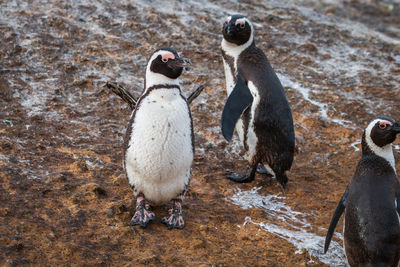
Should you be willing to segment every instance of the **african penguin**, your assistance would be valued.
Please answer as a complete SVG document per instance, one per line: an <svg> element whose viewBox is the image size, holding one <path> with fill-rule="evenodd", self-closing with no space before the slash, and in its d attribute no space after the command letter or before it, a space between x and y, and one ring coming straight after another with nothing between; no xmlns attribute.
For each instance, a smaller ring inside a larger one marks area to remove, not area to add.
<svg viewBox="0 0 400 267"><path fill-rule="evenodd" d="M172 200L173 207L169 215L160 220L170 228L184 228L184 222L182 216L182 201L186 188L189 183L194 152L193 131L191 114L186 99L182 94L178 79L184 68L190 61L184 58L179 57L178 53L172 48L160 48L153 53L147 65L145 81L145 89L138 101L131 117L124 141L124 159L123 163L127 178L136 199L136 211L131 221L131 225L138 225L145 227L156 216L150 209L150 204L158 205L166 203Z"/></svg>
<svg viewBox="0 0 400 267"><path fill-rule="evenodd" d="M396 173L392 145L400 131L400 124L395 122L392 118L385 116L379 116L366 127L362 139L362 155L355 172L336 209L330 224L325 241L325 252L327 251L338 220L344 211L344 241L345 253L350 266L399 266L400 255L400 184Z"/></svg>
<svg viewBox="0 0 400 267"><path fill-rule="evenodd" d="M222 115L221 125L224 137L230 142L235 128L247 153L250 170L245 174L232 173L228 178L237 182L249 182L253 180L256 171L273 175L284 188L288 180L285 172L290 169L292 164L295 144L292 114L283 88L278 78L262 50L256 47L254 40L254 31L252 23L245 17L241 15L228 16L223 26L223 39L221 44L228 97Z"/></svg>

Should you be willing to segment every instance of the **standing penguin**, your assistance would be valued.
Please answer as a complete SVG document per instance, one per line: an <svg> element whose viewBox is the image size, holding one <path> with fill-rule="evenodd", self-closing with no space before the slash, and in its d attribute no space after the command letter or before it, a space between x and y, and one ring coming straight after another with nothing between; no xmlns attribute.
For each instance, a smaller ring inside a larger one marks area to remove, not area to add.
<svg viewBox="0 0 400 267"><path fill-rule="evenodd" d="M191 62L187 59L180 58L175 50L171 48L162 48L155 51L147 65L145 81L145 89L137 103L131 117L124 141L124 159L123 163L126 175L136 200L136 211L131 220L131 225L138 225L145 227L156 215L151 211L149 202L155 205L163 204L172 200L173 208L169 210L169 215L160 220L170 229L175 228L184 228L184 221L182 217L182 201L186 188L189 183L194 151L192 119L189 107L186 100L182 95L178 79L182 72L185 65Z"/></svg>
<svg viewBox="0 0 400 267"><path fill-rule="evenodd" d="M223 110L221 123L223 136L230 142L235 128L248 155L248 160L250 167L246 174L233 173L227 177L237 182L249 182L253 180L256 171L273 175L284 188L288 180L285 172L291 168L295 145L293 123L291 111L282 85L263 52L254 43L254 30L250 21L242 15L228 16L223 26L222 54L226 79L226 89L229 96Z"/></svg>
<svg viewBox="0 0 400 267"><path fill-rule="evenodd" d="M336 225L342 213L345 212L344 231L344 241L345 253L350 266L398 266L400 258L400 185L396 173L392 145L400 131L400 124L395 122L392 118L385 116L380 116L368 125L364 132L362 139L362 157L351 180L336 209L329 227L325 242L325 252L327 251Z"/></svg>

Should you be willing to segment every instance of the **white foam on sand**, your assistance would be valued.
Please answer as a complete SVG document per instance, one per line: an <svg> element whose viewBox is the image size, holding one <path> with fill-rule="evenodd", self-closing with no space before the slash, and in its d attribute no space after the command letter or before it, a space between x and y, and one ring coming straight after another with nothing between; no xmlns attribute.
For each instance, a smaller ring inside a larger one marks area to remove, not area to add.
<svg viewBox="0 0 400 267"><path fill-rule="evenodd" d="M354 124L351 121L342 119L335 118L331 118L328 114L328 104L312 99L311 100L310 94L312 93L312 89L303 87L300 83L294 81L289 77L284 74L278 74L278 76L281 82L284 87L289 87L297 91L304 99L305 100L313 105L317 106L319 110L319 116L324 120L333 123L337 124L346 128L354 128L350 125Z"/></svg>
<svg viewBox="0 0 400 267"><path fill-rule="evenodd" d="M243 226L249 223L259 226L260 228L281 238L293 244L297 249L296 253L301 253L305 248L311 256L316 258L320 261L331 266L346 266L346 261L343 248L338 242L332 240L328 252L323 254L325 237L316 234L312 232L312 225L305 219L313 214L306 214L292 210L290 206L279 200L286 199L284 197L273 195L261 196L258 192L262 187L255 187L247 191L243 191L236 189L232 197L227 198L234 204L239 206L243 209L256 208L261 209L267 213L266 221L256 222L261 219L256 219L249 217L245 218ZM335 233L337 237L343 239L339 233ZM272 223L269 221L278 222L279 224Z"/></svg>
<svg viewBox="0 0 400 267"><path fill-rule="evenodd" d="M354 151L360 151L360 148L358 147L361 143L361 141L359 140L357 141L356 141L350 144L351 147L354 148Z"/></svg>

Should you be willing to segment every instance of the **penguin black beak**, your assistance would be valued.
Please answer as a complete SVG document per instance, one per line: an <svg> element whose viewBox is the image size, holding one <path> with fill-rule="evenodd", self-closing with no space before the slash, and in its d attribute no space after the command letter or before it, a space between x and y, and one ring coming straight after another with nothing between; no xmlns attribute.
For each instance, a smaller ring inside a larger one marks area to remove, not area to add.
<svg viewBox="0 0 400 267"><path fill-rule="evenodd" d="M168 67L173 68L171 69L176 69L182 67L186 69L184 70L188 70L190 66L192 66L191 60L187 58L175 58L177 59L172 59L168 60Z"/></svg>
<svg viewBox="0 0 400 267"><path fill-rule="evenodd" d="M400 123L396 123L398 122L394 123L393 127L393 131L397 134L400 134Z"/></svg>

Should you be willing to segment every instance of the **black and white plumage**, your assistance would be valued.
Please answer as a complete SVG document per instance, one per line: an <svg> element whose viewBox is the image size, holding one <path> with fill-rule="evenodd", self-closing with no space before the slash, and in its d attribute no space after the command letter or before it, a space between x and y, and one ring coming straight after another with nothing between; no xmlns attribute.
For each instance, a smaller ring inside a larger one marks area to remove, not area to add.
<svg viewBox="0 0 400 267"><path fill-rule="evenodd" d="M275 176L281 185L285 186L288 180L285 172L291 168L295 145L293 123L291 110L283 88L276 74L262 51L256 47L254 40L254 31L253 26L247 18L241 15L234 15L227 18L223 27L223 39L221 44L228 97L222 116L222 133L229 142L235 129L247 152L250 171L244 175L234 174L227 177L238 182L248 182L253 180L258 165L267 167L268 173L264 168L263 172Z"/></svg>
<svg viewBox="0 0 400 267"><path fill-rule="evenodd" d="M145 89L138 101L131 117L124 141L124 159L123 163L127 178L137 200L137 210L131 221L133 225L138 224L145 227L149 221L154 219L154 213L150 212L150 207L146 200L155 205L163 204L173 200L173 207L168 217L161 219L170 228L183 228L183 220L181 216L181 201L186 188L189 183L194 152L193 131L191 115L186 99L182 95L179 83L179 78L185 65L191 61L179 57L176 51L171 48L161 48L154 52L147 65L145 83Z"/></svg>
<svg viewBox="0 0 400 267"><path fill-rule="evenodd" d="M344 241L345 253L350 266L398 266L400 259L400 186L396 172L392 147L392 143L400 132L400 124L395 122L392 118L385 116L379 116L366 127L362 139L362 156L351 180L337 207L328 230L325 242L325 252L327 251L338 220L344 211Z"/></svg>

